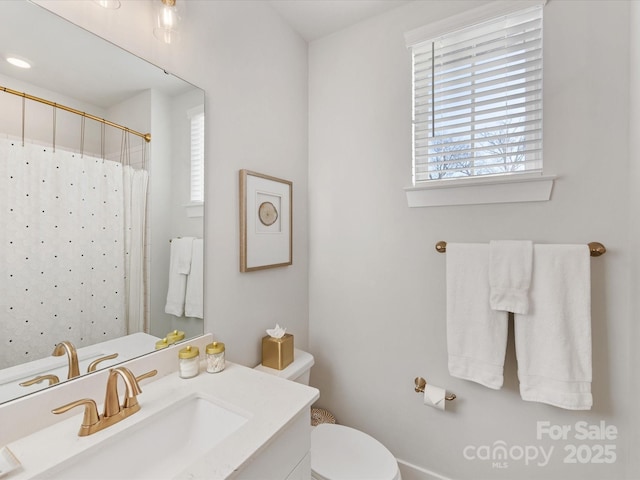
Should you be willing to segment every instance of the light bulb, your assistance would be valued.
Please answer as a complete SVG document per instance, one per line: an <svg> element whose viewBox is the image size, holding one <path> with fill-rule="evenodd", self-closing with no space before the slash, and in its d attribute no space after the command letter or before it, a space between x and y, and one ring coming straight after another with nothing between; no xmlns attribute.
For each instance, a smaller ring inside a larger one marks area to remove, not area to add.
<svg viewBox="0 0 640 480"><path fill-rule="evenodd" d="M155 37L167 44L176 43L179 39L179 35L178 26L180 19L179 11L176 4L176 0L161 0L156 3L156 20L155 27L153 31Z"/></svg>
<svg viewBox="0 0 640 480"><path fill-rule="evenodd" d="M109 9L116 9L120 8L121 4L120 0L94 0L98 5L104 8Z"/></svg>

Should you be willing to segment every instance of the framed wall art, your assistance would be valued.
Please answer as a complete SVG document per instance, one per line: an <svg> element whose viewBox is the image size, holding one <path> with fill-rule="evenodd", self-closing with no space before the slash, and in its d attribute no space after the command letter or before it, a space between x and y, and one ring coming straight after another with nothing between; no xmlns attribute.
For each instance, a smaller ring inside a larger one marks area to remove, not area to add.
<svg viewBox="0 0 640 480"><path fill-rule="evenodd" d="M292 264L292 182L243 169L239 171L240 217L240 272L246 272L290 265Z"/></svg>

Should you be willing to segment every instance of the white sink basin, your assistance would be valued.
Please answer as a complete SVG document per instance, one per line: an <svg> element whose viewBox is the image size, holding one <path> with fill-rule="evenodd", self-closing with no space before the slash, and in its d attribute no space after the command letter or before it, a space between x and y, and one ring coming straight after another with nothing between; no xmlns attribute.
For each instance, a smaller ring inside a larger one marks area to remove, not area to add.
<svg viewBox="0 0 640 480"><path fill-rule="evenodd" d="M247 422L248 418L215 403L203 395L193 394L179 400L136 424L112 436L35 477L40 478L72 480L77 479L87 480L96 479L162 479L174 477L216 445ZM135 415L123 421L134 419ZM101 435L101 431L93 435Z"/></svg>

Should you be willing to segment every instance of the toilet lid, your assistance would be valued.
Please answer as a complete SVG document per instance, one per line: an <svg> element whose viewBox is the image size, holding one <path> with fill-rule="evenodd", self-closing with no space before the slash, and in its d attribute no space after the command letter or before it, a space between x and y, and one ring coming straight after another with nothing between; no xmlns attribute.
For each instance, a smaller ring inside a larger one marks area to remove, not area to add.
<svg viewBox="0 0 640 480"><path fill-rule="evenodd" d="M394 457L380 442L365 433L346 426L334 424L320 424L312 429L311 438L311 467L313 474L328 480L341 479L391 480L397 477L398 466Z"/></svg>

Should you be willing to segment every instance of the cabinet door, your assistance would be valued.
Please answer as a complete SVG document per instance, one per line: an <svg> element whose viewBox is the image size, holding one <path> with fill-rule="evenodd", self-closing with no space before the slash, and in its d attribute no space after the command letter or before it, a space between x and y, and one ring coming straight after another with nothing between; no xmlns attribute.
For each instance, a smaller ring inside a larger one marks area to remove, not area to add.
<svg viewBox="0 0 640 480"><path fill-rule="evenodd" d="M289 475L286 478L286 480L311 480L311 468L310 453L307 453L305 456Z"/></svg>

